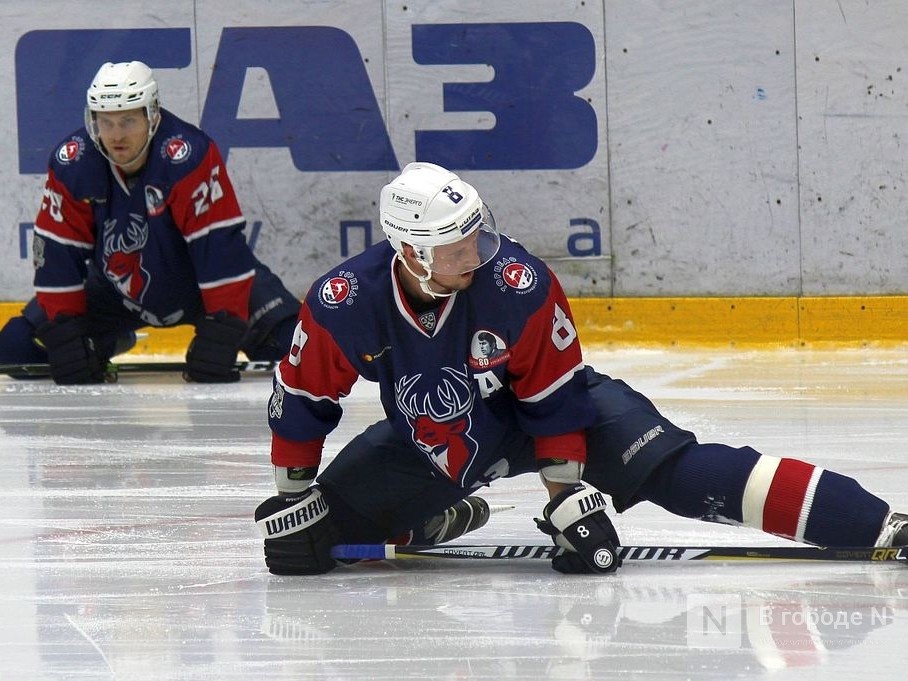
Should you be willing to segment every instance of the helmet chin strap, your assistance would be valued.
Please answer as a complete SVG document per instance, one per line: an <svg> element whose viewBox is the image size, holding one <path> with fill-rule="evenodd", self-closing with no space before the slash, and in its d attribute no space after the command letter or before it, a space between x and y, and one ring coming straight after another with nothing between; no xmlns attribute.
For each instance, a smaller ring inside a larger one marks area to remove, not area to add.
<svg viewBox="0 0 908 681"><path fill-rule="evenodd" d="M434 298L445 298L454 295L457 291L451 291L447 293L443 293L432 290L428 284L431 279L432 273L430 266L422 261L418 261L425 271L423 275L417 274L409 265L405 257L400 252L396 255L409 273L417 280L422 291Z"/></svg>

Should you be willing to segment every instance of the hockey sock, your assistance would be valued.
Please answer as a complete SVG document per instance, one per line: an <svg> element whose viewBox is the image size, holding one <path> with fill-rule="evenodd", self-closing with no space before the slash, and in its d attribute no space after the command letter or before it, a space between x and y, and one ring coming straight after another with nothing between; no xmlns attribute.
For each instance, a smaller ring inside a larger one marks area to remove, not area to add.
<svg viewBox="0 0 908 681"><path fill-rule="evenodd" d="M854 479L795 459L770 457L763 455L749 477L745 490L743 512L745 524L781 536L821 546L871 546L875 543L889 508L886 502L865 490Z"/></svg>
<svg viewBox="0 0 908 681"><path fill-rule="evenodd" d="M799 460L762 455L751 447L733 448L725 445L695 443L682 450L678 455L655 471L641 489L640 496L678 515L727 524L741 524L790 539L823 546L870 546L874 544L889 508L887 503L864 489L853 479Z"/></svg>

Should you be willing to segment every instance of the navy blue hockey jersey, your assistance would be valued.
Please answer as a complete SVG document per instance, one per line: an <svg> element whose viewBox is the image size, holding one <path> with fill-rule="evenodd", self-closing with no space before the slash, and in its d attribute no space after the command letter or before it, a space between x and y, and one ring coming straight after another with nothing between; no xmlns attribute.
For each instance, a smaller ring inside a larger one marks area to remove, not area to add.
<svg viewBox="0 0 908 681"><path fill-rule="evenodd" d="M374 245L316 281L308 293L300 313L293 346L277 370L269 409L273 464L280 466L318 466L325 436L337 426L342 414L341 401L359 377L379 383L383 409L392 425L426 463L464 488L483 482L507 433L516 428L536 438L536 457L586 458L582 430L593 422L593 407L586 389L581 350L566 298L557 280L544 263L504 236L497 256L476 271L470 287L441 300L437 309L416 313L408 304L394 270L395 252L387 242Z"/></svg>
<svg viewBox="0 0 908 681"><path fill-rule="evenodd" d="M182 323L185 310L198 309L200 296L206 312L225 310L242 319L248 318L248 302L256 263L242 232L245 222L216 144L200 130L162 109L160 125L150 143L147 163L136 178L127 178L96 149L84 127L63 140L51 157L42 203L35 225L35 284L37 300L51 319L58 313L85 314L85 306L86 259L92 260L129 308L154 327Z"/></svg>

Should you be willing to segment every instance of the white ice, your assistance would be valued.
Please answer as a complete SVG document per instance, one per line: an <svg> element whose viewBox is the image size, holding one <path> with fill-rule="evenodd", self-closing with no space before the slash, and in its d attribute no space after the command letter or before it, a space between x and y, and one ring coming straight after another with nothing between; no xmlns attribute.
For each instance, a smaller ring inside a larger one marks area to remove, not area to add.
<svg viewBox="0 0 908 681"><path fill-rule="evenodd" d="M545 562L408 560L344 566L319 577L278 577L268 574L251 512L273 490L265 409L271 380L258 376L230 386L186 385L177 376L122 377L120 383L87 388L0 379L0 680L101 679L145 680L322 679L763 679L902 679L908 662L908 569L900 564L819 563L629 564L613 577L562 576ZM698 433L701 440L753 446L770 455L799 457L854 477L899 509L908 510L908 353L904 349L720 351L618 349L588 353L588 362L646 392L675 422ZM615 519L625 543L762 545L786 543L753 530L683 520L644 503ZM483 493L492 503L517 505L468 538L471 543L547 543L531 521L546 500L534 475L496 483ZM373 386L359 384L345 404L345 419L327 443L328 459L353 434L380 416Z"/></svg>

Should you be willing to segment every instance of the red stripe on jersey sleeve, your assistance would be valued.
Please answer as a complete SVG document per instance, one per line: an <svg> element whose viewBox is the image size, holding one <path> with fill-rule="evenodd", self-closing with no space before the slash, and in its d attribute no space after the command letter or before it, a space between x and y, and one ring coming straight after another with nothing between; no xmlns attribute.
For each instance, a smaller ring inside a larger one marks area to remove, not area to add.
<svg viewBox="0 0 908 681"><path fill-rule="evenodd" d="M211 313L223 310L247 322L249 315L249 300L254 276L243 280L211 288L201 289L202 298L206 312Z"/></svg>
<svg viewBox="0 0 908 681"><path fill-rule="evenodd" d="M279 366L281 380L289 389L303 392L315 399L325 398L335 401L349 394L359 375L328 331L316 322L312 315L308 302L304 302L301 308L290 351Z"/></svg>
<svg viewBox="0 0 908 681"><path fill-rule="evenodd" d="M782 458L778 466L768 491L764 507L763 530L770 533L791 538L796 537L798 524L807 490L814 468L811 464L794 459Z"/></svg>
<svg viewBox="0 0 908 681"><path fill-rule="evenodd" d="M53 170L49 170L45 184L42 201L35 222L36 227L61 239L91 245L95 244L94 220L92 208L88 202L76 200L65 186L55 178Z"/></svg>
<svg viewBox="0 0 908 681"><path fill-rule="evenodd" d="M80 316L86 314L87 310L87 302L85 290L82 289L77 291L72 291L60 293L36 292L36 298L38 303L45 312L49 320L53 320L58 314L64 314L74 316Z"/></svg>
<svg viewBox="0 0 908 681"><path fill-rule="evenodd" d="M184 237L188 238L197 233L214 225L238 222L243 218L235 192L216 144L212 140L200 164L185 177L175 184L171 194L171 214Z"/></svg>
<svg viewBox="0 0 908 681"><path fill-rule="evenodd" d="M587 458L586 434L583 430L552 436L538 436L534 437L536 459L563 459L585 463Z"/></svg>
<svg viewBox="0 0 908 681"><path fill-rule="evenodd" d="M511 387L518 399L526 399L546 392L561 378L573 371L583 362L582 353L566 296L552 273L548 298L529 319L518 340L513 344L508 369L512 377Z"/></svg>
<svg viewBox="0 0 908 681"><path fill-rule="evenodd" d="M272 433L271 460L273 465L283 467L319 467L325 438L320 438L308 441L294 441L283 438L275 433Z"/></svg>

